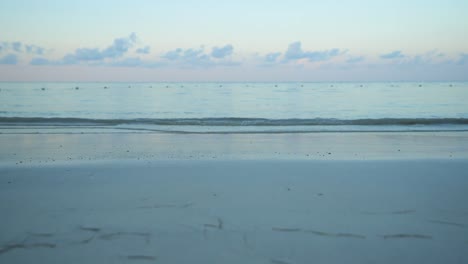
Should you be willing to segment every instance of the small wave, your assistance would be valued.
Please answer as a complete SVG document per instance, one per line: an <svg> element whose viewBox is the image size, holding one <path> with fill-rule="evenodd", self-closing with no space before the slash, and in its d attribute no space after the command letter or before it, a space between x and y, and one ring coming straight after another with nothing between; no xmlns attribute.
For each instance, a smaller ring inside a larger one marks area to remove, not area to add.
<svg viewBox="0 0 468 264"><path fill-rule="evenodd" d="M148 125L179 126L261 126L387 126L440 125L468 125L468 118L391 118L369 119L344 119L324 118L302 119L277 119L255 118L237 118L233 117L219 118L178 118L156 119L151 118L131 119L98 119L76 118L59 118L55 117L51 118L35 117L0 117L0 124L7 125L42 125L65 126L89 125L90 126L106 126L129 125L133 124Z"/></svg>

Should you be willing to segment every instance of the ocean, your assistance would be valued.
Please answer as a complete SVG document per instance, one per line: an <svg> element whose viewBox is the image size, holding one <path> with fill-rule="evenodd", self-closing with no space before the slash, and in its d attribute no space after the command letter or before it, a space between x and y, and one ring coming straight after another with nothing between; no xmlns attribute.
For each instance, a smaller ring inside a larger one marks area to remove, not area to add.
<svg viewBox="0 0 468 264"><path fill-rule="evenodd" d="M468 131L468 82L311 82L250 83L246 82L230 83L209 82L181 83L176 82L138 83L85 83L1 82L0 87L0 133L7 133L286 133L384 131Z"/></svg>

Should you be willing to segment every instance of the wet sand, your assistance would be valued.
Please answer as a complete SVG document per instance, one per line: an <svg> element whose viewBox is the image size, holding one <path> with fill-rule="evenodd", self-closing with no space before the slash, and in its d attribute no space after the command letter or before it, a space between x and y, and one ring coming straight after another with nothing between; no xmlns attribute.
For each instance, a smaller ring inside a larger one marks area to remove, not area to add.
<svg viewBox="0 0 468 264"><path fill-rule="evenodd" d="M257 134L218 134L122 133L113 134L103 133L91 134L87 133L81 134L58 133L54 134L0 134L0 166L15 165L21 166L66 163L95 162L123 160L142 160L150 162L157 160L396 160L433 159L461 159L468 160L468 132L362 132L336 133Z"/></svg>

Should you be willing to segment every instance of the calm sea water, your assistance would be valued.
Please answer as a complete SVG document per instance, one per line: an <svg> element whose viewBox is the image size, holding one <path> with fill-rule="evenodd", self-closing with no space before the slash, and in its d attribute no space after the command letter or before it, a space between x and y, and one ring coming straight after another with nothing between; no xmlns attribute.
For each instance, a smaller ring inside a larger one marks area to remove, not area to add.
<svg viewBox="0 0 468 264"><path fill-rule="evenodd" d="M468 82L443 82L420 83L416 82L346 83L167 83L10 83L2 82L0 86L0 124L3 132L29 131L42 129L41 133L51 128L69 130L74 127L122 131L242 132L352 131L457 130L468 130Z"/></svg>

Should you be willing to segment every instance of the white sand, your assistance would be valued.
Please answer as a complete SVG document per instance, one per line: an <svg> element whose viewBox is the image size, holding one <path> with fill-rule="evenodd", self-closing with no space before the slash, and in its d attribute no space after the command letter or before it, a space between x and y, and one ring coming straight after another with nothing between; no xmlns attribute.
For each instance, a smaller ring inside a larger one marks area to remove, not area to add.
<svg viewBox="0 0 468 264"><path fill-rule="evenodd" d="M468 263L468 160L462 156L467 145L463 134L423 134L432 140L424 141L410 134L369 135L367 142L363 134L327 135L308 134L299 143L284 135L275 138L271 136L260 137L250 135L255 147L249 148L249 134L226 143L227 138L205 135L178 135L121 137L114 135L0 135L2 162L0 169L0 263L292 263ZM296 154L276 154L278 145ZM322 155L306 156L304 150L314 153L319 151ZM148 153L140 161L136 153Z"/></svg>

